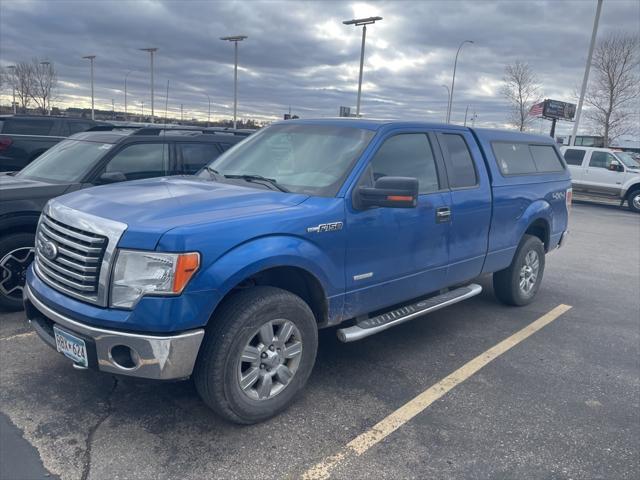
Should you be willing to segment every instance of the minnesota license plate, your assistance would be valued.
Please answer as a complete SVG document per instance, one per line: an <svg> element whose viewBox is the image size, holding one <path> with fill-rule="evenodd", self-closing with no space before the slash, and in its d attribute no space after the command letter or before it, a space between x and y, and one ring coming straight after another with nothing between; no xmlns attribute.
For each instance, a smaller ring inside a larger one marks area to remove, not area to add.
<svg viewBox="0 0 640 480"><path fill-rule="evenodd" d="M57 351L63 354L76 363L85 367L89 366L85 341L61 329L54 325L53 329L55 337Z"/></svg>

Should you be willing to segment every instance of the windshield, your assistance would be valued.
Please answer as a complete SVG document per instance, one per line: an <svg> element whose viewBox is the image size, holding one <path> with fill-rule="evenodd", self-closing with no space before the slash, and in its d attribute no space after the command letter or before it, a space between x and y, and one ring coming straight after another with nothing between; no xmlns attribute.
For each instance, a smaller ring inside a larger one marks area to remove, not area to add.
<svg viewBox="0 0 640 480"><path fill-rule="evenodd" d="M626 167L635 168L640 168L640 163L633 158L632 155L626 152L615 152L615 156L623 162Z"/></svg>
<svg viewBox="0 0 640 480"><path fill-rule="evenodd" d="M111 144L98 143L76 140L63 140L48 150L15 175L21 178L51 181L73 182L80 181L83 177L112 146Z"/></svg>
<svg viewBox="0 0 640 480"><path fill-rule="evenodd" d="M277 124L260 131L226 152L211 163L210 167L222 175L256 175L272 179L289 191L313 195L328 196L335 195L355 162L374 135L373 131L349 127L319 125ZM205 170L198 175L205 177L211 175Z"/></svg>

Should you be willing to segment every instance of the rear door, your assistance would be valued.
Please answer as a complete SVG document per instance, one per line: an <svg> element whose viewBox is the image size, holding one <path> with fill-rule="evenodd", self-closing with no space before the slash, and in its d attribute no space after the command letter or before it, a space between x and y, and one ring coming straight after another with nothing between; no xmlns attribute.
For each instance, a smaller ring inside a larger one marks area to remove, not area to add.
<svg viewBox="0 0 640 480"><path fill-rule="evenodd" d="M587 160L586 150L578 148L568 148L564 150L563 155L571 174L572 182L576 191L583 189L584 173L585 167Z"/></svg>
<svg viewBox="0 0 640 480"><path fill-rule="evenodd" d="M488 237L492 208L492 198L490 182L481 153L472 135L467 131L439 131L438 140L444 159L450 192L449 243L449 264L446 285L452 285L472 279L480 275L488 247Z"/></svg>
<svg viewBox="0 0 640 480"><path fill-rule="evenodd" d="M217 143L194 142L176 142L177 158L177 174L191 175L196 173L220 155L222 151L220 147Z"/></svg>

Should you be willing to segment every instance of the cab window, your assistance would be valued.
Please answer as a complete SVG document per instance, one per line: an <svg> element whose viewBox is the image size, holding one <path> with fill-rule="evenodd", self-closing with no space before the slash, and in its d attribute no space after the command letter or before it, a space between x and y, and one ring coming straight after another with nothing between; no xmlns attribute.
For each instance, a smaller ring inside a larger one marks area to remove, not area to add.
<svg viewBox="0 0 640 480"><path fill-rule="evenodd" d="M567 149L564 153L564 157L567 164L575 166L581 166L586 153L585 150L573 149Z"/></svg>
<svg viewBox="0 0 640 480"><path fill-rule="evenodd" d="M419 183L419 193L427 193L439 190L439 185L434 155L428 138L426 134L399 134L386 140L376 153L370 164L368 172L369 178L369 184L373 184L378 179L387 176L417 178Z"/></svg>
<svg viewBox="0 0 640 480"><path fill-rule="evenodd" d="M168 170L169 157L167 144L155 143L144 143L130 145L118 152L108 163L105 169L105 173L122 173L127 180L134 180L162 176L167 174Z"/></svg>
<svg viewBox="0 0 640 480"><path fill-rule="evenodd" d="M610 166L612 161L617 161L617 159L611 154L607 152L597 151L593 151L591 155L591 160L590 158L589 166L595 168L601 168L608 169Z"/></svg>

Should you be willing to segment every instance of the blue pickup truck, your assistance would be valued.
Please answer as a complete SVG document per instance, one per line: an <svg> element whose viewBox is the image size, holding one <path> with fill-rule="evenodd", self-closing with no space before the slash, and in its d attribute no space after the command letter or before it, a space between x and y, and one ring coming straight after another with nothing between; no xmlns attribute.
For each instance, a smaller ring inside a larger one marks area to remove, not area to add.
<svg viewBox="0 0 640 480"><path fill-rule="evenodd" d="M526 134L415 122L350 119L293 120L267 127L227 151L195 176L174 176L91 188L53 199L46 205L38 225L35 260L28 272L24 300L28 318L44 341L71 359L75 367L153 379L182 379L192 376L203 400L224 418L239 423L257 423L285 409L307 381L315 361L319 328L336 326L338 338L348 343L479 294L482 288L472 281L492 272L496 297L511 305L529 304L540 288L547 254L560 246L567 232L571 193L570 174L552 138Z"/></svg>

